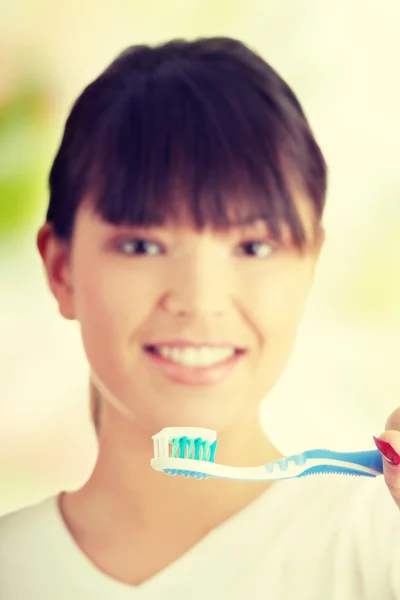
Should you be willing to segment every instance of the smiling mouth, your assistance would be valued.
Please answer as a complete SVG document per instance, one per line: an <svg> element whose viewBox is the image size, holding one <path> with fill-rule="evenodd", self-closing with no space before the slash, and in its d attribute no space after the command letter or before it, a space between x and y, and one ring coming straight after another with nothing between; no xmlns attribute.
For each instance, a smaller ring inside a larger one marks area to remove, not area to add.
<svg viewBox="0 0 400 600"><path fill-rule="evenodd" d="M171 363L190 368L208 368L226 363L237 357L245 352L245 350L229 346L189 346L153 345L148 345L144 347L145 351L153 355L161 358Z"/></svg>

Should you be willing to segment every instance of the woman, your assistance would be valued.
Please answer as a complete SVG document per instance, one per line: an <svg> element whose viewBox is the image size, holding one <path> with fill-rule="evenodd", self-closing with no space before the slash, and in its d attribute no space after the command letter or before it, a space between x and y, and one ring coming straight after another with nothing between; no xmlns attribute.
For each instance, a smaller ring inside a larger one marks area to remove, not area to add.
<svg viewBox="0 0 400 600"><path fill-rule="evenodd" d="M259 422L259 405L279 378L289 358L314 276L324 237L322 222L326 191L326 164L302 109L291 89L266 62L235 39L218 38L129 48L86 88L73 106L50 176L50 202L44 226L39 230L38 245L52 293L64 318L78 321L91 371L91 393L99 446L98 459L90 479L77 491L65 492L3 518L0 523L0 593L3 600L95 598L237 598L380 599L400 591L393 566L400 565L400 549L392 530L400 531L400 519L380 480L322 477L268 483L170 478L151 469L152 436L166 426L198 426L218 430L218 462L240 466L262 464L282 456L267 438Z"/></svg>

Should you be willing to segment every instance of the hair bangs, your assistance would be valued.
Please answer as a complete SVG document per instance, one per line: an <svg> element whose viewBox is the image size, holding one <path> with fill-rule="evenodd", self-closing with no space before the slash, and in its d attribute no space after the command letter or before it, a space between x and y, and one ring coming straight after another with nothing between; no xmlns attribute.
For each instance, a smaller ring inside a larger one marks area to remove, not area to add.
<svg viewBox="0 0 400 600"><path fill-rule="evenodd" d="M290 165L298 171L302 147L291 131L286 130L274 107L266 109L265 101L249 86L237 93L238 89L230 89L211 77L209 69L206 78L199 68L195 76L186 77L183 67L180 72L157 79L148 77L132 89L125 101L115 106L99 131L96 142L89 152L90 164L87 185L96 212L106 221L116 225L150 226L189 221L198 231L207 227L222 230L255 218L264 219L275 236L280 238L280 224L288 223L295 245L302 246L305 240L304 229L289 190Z"/></svg>

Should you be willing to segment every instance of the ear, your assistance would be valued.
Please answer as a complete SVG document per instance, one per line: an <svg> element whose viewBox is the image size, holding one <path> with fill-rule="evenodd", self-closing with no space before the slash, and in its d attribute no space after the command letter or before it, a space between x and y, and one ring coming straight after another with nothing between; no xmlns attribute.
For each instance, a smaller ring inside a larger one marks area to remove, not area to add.
<svg viewBox="0 0 400 600"><path fill-rule="evenodd" d="M45 223L40 229L37 235L37 247L43 262L49 286L58 304L60 314L65 318L69 320L75 320L73 297L73 291L70 260L70 244L56 236L50 223Z"/></svg>
<svg viewBox="0 0 400 600"><path fill-rule="evenodd" d="M320 256L325 242L326 236L326 232L324 226L320 225L315 235L316 235L314 244L314 247L312 251L313 259L312 282L312 286L314 285L316 273L317 268Z"/></svg>
<svg viewBox="0 0 400 600"><path fill-rule="evenodd" d="M325 229L321 224L317 233L316 242L315 252L316 262L318 262L320 256L325 243L326 237L326 231Z"/></svg>

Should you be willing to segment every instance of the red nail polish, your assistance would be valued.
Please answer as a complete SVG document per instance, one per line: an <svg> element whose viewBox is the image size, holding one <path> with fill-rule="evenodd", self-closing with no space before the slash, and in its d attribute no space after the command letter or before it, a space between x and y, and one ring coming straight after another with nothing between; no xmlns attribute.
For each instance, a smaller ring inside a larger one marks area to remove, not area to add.
<svg viewBox="0 0 400 600"><path fill-rule="evenodd" d="M382 454L391 464L396 465L400 465L400 456L392 446L387 442L373 436L373 438L378 449Z"/></svg>

